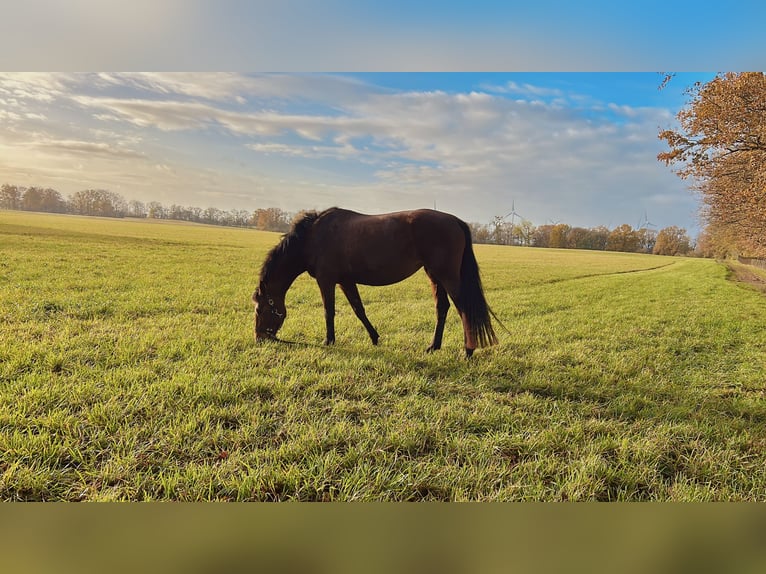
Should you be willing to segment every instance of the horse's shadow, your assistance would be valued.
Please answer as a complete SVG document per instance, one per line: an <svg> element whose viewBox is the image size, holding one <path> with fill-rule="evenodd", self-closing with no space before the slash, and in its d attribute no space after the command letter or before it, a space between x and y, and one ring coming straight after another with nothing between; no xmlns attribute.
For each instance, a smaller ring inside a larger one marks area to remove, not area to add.
<svg viewBox="0 0 766 574"><path fill-rule="evenodd" d="M315 343L311 343L306 341L298 341L279 338L276 337L270 340L271 343L285 345L288 347L318 348L327 348L327 346L322 344Z"/></svg>

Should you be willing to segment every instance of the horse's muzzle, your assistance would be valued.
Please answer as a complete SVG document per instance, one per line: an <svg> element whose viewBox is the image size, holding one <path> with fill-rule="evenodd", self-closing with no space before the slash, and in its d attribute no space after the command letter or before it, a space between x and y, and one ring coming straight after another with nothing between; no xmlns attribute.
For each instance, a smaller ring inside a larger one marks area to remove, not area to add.
<svg viewBox="0 0 766 574"><path fill-rule="evenodd" d="M256 332L255 334L255 338L256 342L267 341L267 340L274 341L278 341L277 337L273 334L269 333L264 333Z"/></svg>

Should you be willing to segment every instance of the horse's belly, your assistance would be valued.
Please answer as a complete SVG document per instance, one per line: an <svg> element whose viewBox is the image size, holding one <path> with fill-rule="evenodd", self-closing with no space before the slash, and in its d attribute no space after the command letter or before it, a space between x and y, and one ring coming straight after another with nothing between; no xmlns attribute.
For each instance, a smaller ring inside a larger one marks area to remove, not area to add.
<svg viewBox="0 0 766 574"><path fill-rule="evenodd" d="M404 280L412 275L423 266L420 262L414 261L404 265L382 266L374 268L362 268L357 270L350 279L356 283L373 286L390 285Z"/></svg>

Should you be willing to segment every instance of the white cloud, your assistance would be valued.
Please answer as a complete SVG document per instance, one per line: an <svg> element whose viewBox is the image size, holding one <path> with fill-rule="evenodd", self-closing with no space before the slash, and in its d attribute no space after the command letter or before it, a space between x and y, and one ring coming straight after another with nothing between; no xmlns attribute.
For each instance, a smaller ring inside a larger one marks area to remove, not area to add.
<svg viewBox="0 0 766 574"><path fill-rule="evenodd" d="M500 86L486 85L484 88L491 92L548 98L563 98L565 95L563 91L559 89L536 86L528 83L520 84L516 82L510 81L505 84Z"/></svg>
<svg viewBox="0 0 766 574"><path fill-rule="evenodd" d="M0 73L0 94L10 98L10 102L14 105L20 105L19 101L30 100L40 102L50 102L65 92L65 76L61 74L33 73Z"/></svg>
<svg viewBox="0 0 766 574"><path fill-rule="evenodd" d="M47 151L51 153L94 156L94 155L118 159L142 159L146 157L143 153L130 149L103 142L98 142L78 140L42 138L29 141L26 145L29 147Z"/></svg>
<svg viewBox="0 0 766 574"><path fill-rule="evenodd" d="M15 122L21 120L22 116L14 112L0 109L0 121L10 121Z"/></svg>
<svg viewBox="0 0 766 574"><path fill-rule="evenodd" d="M108 86L127 86L150 93L203 99L212 102L226 102L244 105L251 101L272 102L288 100L301 100L335 106L366 96L374 88L349 77L334 75L300 74L247 74L216 72L201 73L183 72L143 72L139 73L102 73L97 76L99 81Z"/></svg>
<svg viewBox="0 0 766 574"><path fill-rule="evenodd" d="M271 155L271 154L291 157L317 159L329 158L345 160L352 159L363 161L362 152L349 145L338 146L332 145L313 145L309 146L305 145L290 145L279 143L253 143L245 145L248 149L261 154Z"/></svg>

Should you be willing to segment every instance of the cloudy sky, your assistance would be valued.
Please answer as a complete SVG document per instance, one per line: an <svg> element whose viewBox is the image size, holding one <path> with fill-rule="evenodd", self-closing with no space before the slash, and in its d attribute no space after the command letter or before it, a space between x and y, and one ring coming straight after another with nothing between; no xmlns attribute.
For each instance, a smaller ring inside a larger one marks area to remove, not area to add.
<svg viewBox="0 0 766 574"><path fill-rule="evenodd" d="M338 205L370 213L433 206L472 221L487 222L514 209L537 225L556 220L583 226L631 224L635 227L645 215L658 227L675 224L695 229L697 202L685 183L655 159L663 144L657 138L658 129L674 125L674 116L686 100L682 89L710 74L680 74L663 90L657 90L662 76L656 73L417 73L293 74L183 73L3 74L0 78L0 183L51 186L65 195L86 188L106 188L131 199L207 207L249 209L275 206L289 211Z"/></svg>

